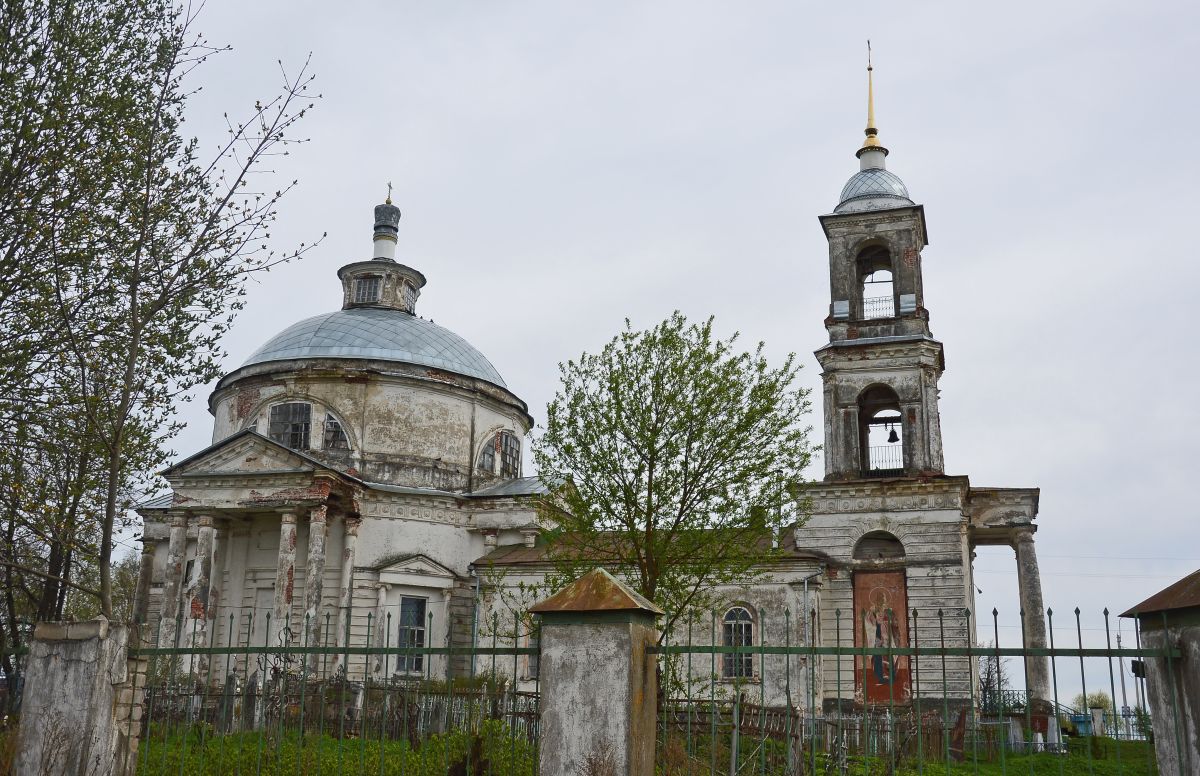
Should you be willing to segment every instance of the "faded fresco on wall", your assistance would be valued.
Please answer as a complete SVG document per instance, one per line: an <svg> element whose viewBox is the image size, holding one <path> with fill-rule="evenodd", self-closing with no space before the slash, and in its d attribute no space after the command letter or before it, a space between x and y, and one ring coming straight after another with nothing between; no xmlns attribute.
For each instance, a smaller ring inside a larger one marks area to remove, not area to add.
<svg viewBox="0 0 1200 776"><path fill-rule="evenodd" d="M909 646L907 609L906 578L904 571L855 572L853 577L854 605L856 614L855 647L892 648ZM904 703L911 698L910 657L901 655L867 655L855 657L856 702L872 704Z"/></svg>

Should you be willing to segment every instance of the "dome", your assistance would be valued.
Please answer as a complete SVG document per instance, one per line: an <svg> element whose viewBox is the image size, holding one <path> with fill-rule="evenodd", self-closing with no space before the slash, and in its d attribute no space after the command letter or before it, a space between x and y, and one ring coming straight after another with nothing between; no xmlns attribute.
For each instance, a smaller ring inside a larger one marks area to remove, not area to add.
<svg viewBox="0 0 1200 776"><path fill-rule="evenodd" d="M394 361L425 366L483 380L505 388L505 382L487 358L460 336L429 321L395 309L364 307L355 307L316 316L290 326L260 347L242 366L297 359L320 358L368 359Z"/></svg>
<svg viewBox="0 0 1200 776"><path fill-rule="evenodd" d="M877 210L914 205L902 180L893 173L880 167L871 167L859 171L845 184L834 212L841 213Z"/></svg>

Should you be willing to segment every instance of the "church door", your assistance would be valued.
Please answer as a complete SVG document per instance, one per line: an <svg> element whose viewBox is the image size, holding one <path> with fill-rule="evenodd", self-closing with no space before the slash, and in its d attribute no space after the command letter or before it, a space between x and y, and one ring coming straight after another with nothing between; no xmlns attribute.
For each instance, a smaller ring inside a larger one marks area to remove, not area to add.
<svg viewBox="0 0 1200 776"><path fill-rule="evenodd" d="M909 646L906 585L905 571L854 572L853 580L856 621L854 644L856 648L893 648ZM876 654L855 656L856 702L871 705L908 702L911 697L910 657L899 655Z"/></svg>

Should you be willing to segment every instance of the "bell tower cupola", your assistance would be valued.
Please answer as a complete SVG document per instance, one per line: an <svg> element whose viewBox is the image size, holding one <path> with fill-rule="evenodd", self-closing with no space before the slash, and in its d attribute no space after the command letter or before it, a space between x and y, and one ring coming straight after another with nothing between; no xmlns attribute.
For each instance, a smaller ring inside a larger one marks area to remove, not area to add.
<svg viewBox="0 0 1200 776"><path fill-rule="evenodd" d="M944 368L942 344L932 337L922 287L922 250L928 243L923 207L913 202L903 181L885 167L888 149L882 145L875 119L872 66L868 57L867 137L857 152L859 169L844 186L833 213L819 217L829 245L831 303L825 323L830 342L815 353L823 369L826 480L839 480L872 477L915 477L943 473L937 382Z"/></svg>
<svg viewBox="0 0 1200 776"><path fill-rule="evenodd" d="M422 273L395 260L401 212L392 202L390 182L385 202L374 207L373 259L346 264L337 271L343 286L343 309L369 307L397 309L415 316L415 304L426 281Z"/></svg>

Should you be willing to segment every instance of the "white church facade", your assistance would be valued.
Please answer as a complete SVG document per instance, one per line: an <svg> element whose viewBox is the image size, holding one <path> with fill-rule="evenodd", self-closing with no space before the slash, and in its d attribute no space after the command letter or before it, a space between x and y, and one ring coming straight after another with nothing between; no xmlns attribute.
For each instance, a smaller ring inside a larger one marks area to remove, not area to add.
<svg viewBox="0 0 1200 776"><path fill-rule="evenodd" d="M137 508L146 526L138 605L161 645L256 644L453 647L463 653L476 643L490 643L489 622L500 621L498 643L531 645L532 630L507 607L520 583L537 584L549 569L535 502L543 487L521 467L532 417L492 364L463 338L417 315L416 302L426 282L421 272L394 260L400 212L390 201L375 208L374 256L341 267L342 308L289 326L218 383L209 400L214 444L165 471L171 492ZM1033 537L1038 507L1038 489L981 488L944 471L938 404L943 345L932 336L922 282L926 215L886 164L871 111L857 171L846 184L833 212L819 219L829 243L830 306L825 322L829 341L816 352L823 379L825 477L802 487L812 514L778 539L785 552L754 585L727 590L728 605L690 635L694 643L802 645L960 646L975 645L973 551L980 544L1008 544L1015 549L1027 646L1045 646L1045 627ZM726 656L718 666L719 681L741 685L762 681L767 703L840 707L912 700L914 692L942 699L942 678L915 683L906 657L877 672L849 657L802 660ZM396 660L387 671L395 676L454 675L469 671L466 655ZM975 672L968 658L956 658L944 673L946 695L961 704L974 695ZM1029 659L1029 692L1048 698L1048 667ZM521 659L517 679L535 680L537 660ZM350 660L352 670L380 672L379 662ZM692 671L702 685L711 678L707 664Z"/></svg>

